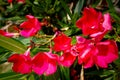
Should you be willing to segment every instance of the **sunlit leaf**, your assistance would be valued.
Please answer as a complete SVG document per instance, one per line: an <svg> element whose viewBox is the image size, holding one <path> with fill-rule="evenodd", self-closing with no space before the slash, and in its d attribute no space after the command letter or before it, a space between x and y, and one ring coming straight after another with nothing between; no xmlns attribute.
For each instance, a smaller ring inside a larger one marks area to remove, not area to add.
<svg viewBox="0 0 120 80"><path fill-rule="evenodd" d="M25 52L26 48L25 45L24 45L18 41L10 38L6 37L0 35L0 46L12 51L19 53L21 53Z"/></svg>
<svg viewBox="0 0 120 80"><path fill-rule="evenodd" d="M76 7L75 8L74 13L76 13L80 14L81 11L83 7L84 3L85 0L79 0L77 3Z"/></svg>

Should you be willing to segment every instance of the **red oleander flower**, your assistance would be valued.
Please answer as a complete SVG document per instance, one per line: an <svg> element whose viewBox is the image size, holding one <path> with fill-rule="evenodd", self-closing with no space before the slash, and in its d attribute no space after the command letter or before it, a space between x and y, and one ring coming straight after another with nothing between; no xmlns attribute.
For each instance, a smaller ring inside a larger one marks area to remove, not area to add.
<svg viewBox="0 0 120 80"><path fill-rule="evenodd" d="M95 56L95 61L96 65L103 68L107 68L107 65L112 62L118 58L118 48L115 42L116 41L108 40L107 41L96 43L96 47L98 51L97 55L96 53Z"/></svg>
<svg viewBox="0 0 120 80"><path fill-rule="evenodd" d="M33 67L32 67L34 72L37 74L41 75L45 73L45 75L49 75L55 73L57 69L57 65L58 57L56 54L52 54L51 52L42 52L44 53L39 53L33 57L32 64L33 62Z"/></svg>
<svg viewBox="0 0 120 80"><path fill-rule="evenodd" d="M20 34L18 33L9 33L2 30L0 30L0 35L2 35L8 37L18 36Z"/></svg>
<svg viewBox="0 0 120 80"><path fill-rule="evenodd" d="M14 54L8 58L8 62L12 62L13 64L13 68L12 66L13 71L17 72L18 73L24 74L29 73L32 71L32 63L29 53L30 55L29 49L23 54Z"/></svg>
<svg viewBox="0 0 120 80"><path fill-rule="evenodd" d="M107 68L109 63L110 63L117 59L118 57L118 52L116 43L114 41L110 40L105 41L101 42L93 42L92 40L88 40L86 39L81 37L77 37L76 51L79 53L78 58L78 62L79 64L83 64L84 66L84 68L89 68L93 66L94 64L98 66L99 67L103 68Z"/></svg>
<svg viewBox="0 0 120 80"><path fill-rule="evenodd" d="M60 34L56 37L55 37L53 41L54 41L54 45L53 49L56 51L62 51L67 49L71 47L71 38L66 36L66 35L62 33Z"/></svg>
<svg viewBox="0 0 120 80"><path fill-rule="evenodd" d="M33 57L32 62L32 66L33 64L32 68L35 73L41 75L47 70L48 66L48 61L47 56L43 53L38 53Z"/></svg>
<svg viewBox="0 0 120 80"><path fill-rule="evenodd" d="M59 62L58 60L59 65L65 66L66 67L70 67L74 62L76 58L76 55L74 55L70 52L64 51L62 55L59 57Z"/></svg>
<svg viewBox="0 0 120 80"><path fill-rule="evenodd" d="M53 54L50 52L46 52L45 54L47 55L48 59L48 64L49 62L48 68L45 72L45 75L50 75L56 72L57 68L58 56L57 54Z"/></svg>
<svg viewBox="0 0 120 80"><path fill-rule="evenodd" d="M78 54L78 62L79 64L83 64L85 68L86 67L92 67L93 65L93 61L92 57L94 54L92 53L96 50L93 50L94 46L92 42L91 44L91 41L84 38L80 36L75 37L77 38L77 44L74 46L76 47L75 50ZM85 64L87 63L89 62L87 61L92 62L87 65ZM92 60L91 61L91 59L92 59Z"/></svg>
<svg viewBox="0 0 120 80"><path fill-rule="evenodd" d="M41 28L40 21L39 23L38 19L31 15L27 15L26 18L29 19L21 24L20 25L21 30L22 29L20 33L22 36L26 37L30 37L35 35Z"/></svg>
<svg viewBox="0 0 120 80"><path fill-rule="evenodd" d="M101 12L98 12L92 8L86 8L88 7L84 8L83 12L83 16L76 22L76 26L81 29L82 29L83 34L86 35L90 35L90 37L94 38L98 41L100 41L107 32L112 29L110 18L110 17L109 13L104 14L104 15L103 17Z"/></svg>
<svg viewBox="0 0 120 80"><path fill-rule="evenodd" d="M14 1L12 0L7 0L8 3L12 3Z"/></svg>

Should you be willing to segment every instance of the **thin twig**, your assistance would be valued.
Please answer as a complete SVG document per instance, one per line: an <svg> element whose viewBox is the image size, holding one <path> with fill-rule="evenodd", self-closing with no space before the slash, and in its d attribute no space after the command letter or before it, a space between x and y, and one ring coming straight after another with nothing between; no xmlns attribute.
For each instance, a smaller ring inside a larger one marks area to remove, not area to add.
<svg viewBox="0 0 120 80"><path fill-rule="evenodd" d="M10 21L9 20L8 24L1 28L1 30L7 30L13 23Z"/></svg>
<svg viewBox="0 0 120 80"><path fill-rule="evenodd" d="M44 45L50 42L56 37L57 33L57 31L53 36L44 43L42 44L36 44L36 46ZM40 37L47 37L47 35L43 36ZM37 37L37 38L41 38L39 37L41 36Z"/></svg>
<svg viewBox="0 0 120 80"><path fill-rule="evenodd" d="M44 45L52 41L56 36L56 35L57 34L53 35L53 37L49 39L49 40L42 44L43 45Z"/></svg>
<svg viewBox="0 0 120 80"><path fill-rule="evenodd" d="M84 80L84 69L82 64L82 66L80 76L80 80Z"/></svg>

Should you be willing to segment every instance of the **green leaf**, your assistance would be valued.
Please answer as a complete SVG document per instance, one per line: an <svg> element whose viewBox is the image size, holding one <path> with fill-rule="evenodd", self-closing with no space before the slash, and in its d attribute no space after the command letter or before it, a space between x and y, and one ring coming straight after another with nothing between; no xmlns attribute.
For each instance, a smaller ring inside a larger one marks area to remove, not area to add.
<svg viewBox="0 0 120 80"><path fill-rule="evenodd" d="M70 69L62 66L60 68L60 72L63 74L61 74L64 79L66 80L70 80Z"/></svg>
<svg viewBox="0 0 120 80"><path fill-rule="evenodd" d="M72 15L69 8L65 2L66 1L60 0L61 2L61 4L67 13L67 15L68 13L71 19L72 17Z"/></svg>
<svg viewBox="0 0 120 80"><path fill-rule="evenodd" d="M0 5L6 5L7 3L2 0L0 0Z"/></svg>
<svg viewBox="0 0 120 80"><path fill-rule="evenodd" d="M0 35L0 46L5 48L14 52L21 53L25 52L26 48L22 43L18 41L11 38L5 37Z"/></svg>
<svg viewBox="0 0 120 80"><path fill-rule="evenodd" d="M114 18L118 25L120 24L119 21L120 23L120 16L119 15L115 13L111 13L111 16Z"/></svg>
<svg viewBox="0 0 120 80"><path fill-rule="evenodd" d="M83 6L85 2L85 0L79 0L76 5L74 10L74 14L72 18L72 20L75 24L76 23L76 19L77 20L79 16L82 16L80 14L82 10Z"/></svg>
<svg viewBox="0 0 120 80"><path fill-rule="evenodd" d="M111 11L111 12L115 12L114 5L113 6L112 0L106 0L108 4L109 8Z"/></svg>
<svg viewBox="0 0 120 80"><path fill-rule="evenodd" d="M79 0L77 3L76 8L75 6L74 15L76 13L80 14L81 11L83 7L84 3L85 0Z"/></svg>
<svg viewBox="0 0 120 80"><path fill-rule="evenodd" d="M35 80L34 77L34 76L35 75L31 74L28 79L29 80Z"/></svg>
<svg viewBox="0 0 120 80"><path fill-rule="evenodd" d="M0 74L0 80L8 80L6 79L11 80L20 80L26 77L28 75L18 74L17 74L13 72L6 72L8 73L4 73Z"/></svg>
<svg viewBox="0 0 120 80"><path fill-rule="evenodd" d="M1 61L10 53L8 52L6 53L5 53L1 55L0 56L0 61Z"/></svg>

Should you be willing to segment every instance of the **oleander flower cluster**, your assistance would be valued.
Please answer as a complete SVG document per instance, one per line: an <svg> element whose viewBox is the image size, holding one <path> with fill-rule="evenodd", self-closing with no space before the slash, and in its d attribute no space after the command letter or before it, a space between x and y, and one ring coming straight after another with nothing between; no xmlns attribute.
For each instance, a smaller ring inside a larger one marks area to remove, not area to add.
<svg viewBox="0 0 120 80"><path fill-rule="evenodd" d="M12 62L13 64L13 68L12 66L13 71L17 72L18 73L24 74L29 73L33 71L37 74L40 75L44 74L47 75L53 74L57 69L57 65L58 55L54 54L53 55L51 51L47 52L38 52L35 56L31 58L30 55L30 48L28 48L28 50L23 54L13 54L10 58L9 56L8 62Z"/></svg>
<svg viewBox="0 0 120 80"><path fill-rule="evenodd" d="M53 40L53 44L49 52L41 52L35 53L37 54L32 57L30 55L30 49L33 47L29 47L24 54L17 54L17 53L12 55L8 58L8 62L14 63L12 68L15 72L23 74L31 73L32 71L39 75L45 74L46 75L50 75L56 72L57 71L57 67L60 66L69 67L74 64L75 60L78 60L78 64L84 66L84 68L90 68L94 66L94 65L101 68L107 68L109 63L111 63L118 58L118 48L116 42L113 40L103 40L104 37L111 29L112 31L111 18L109 13L102 15L102 13L95 10L96 9L86 7L83 11L83 16L79 19L77 20L76 25L78 29L82 30L82 31L83 36L79 36L77 34L76 39L76 43L74 44L72 44L72 39L73 38L69 37L62 32L59 32L61 31L54 33L56 34ZM35 36L38 31L41 30L41 24L38 20L38 19L31 15L27 15L26 18L29 19L24 22L22 24L21 22L19 34L20 35L26 38L33 36ZM0 34L5 36L10 37L15 34L8 33L4 31L3 32L1 29ZM61 53L60 55L56 54L60 52ZM84 36L87 36L87 38L83 37ZM54 51L54 55L53 53Z"/></svg>

